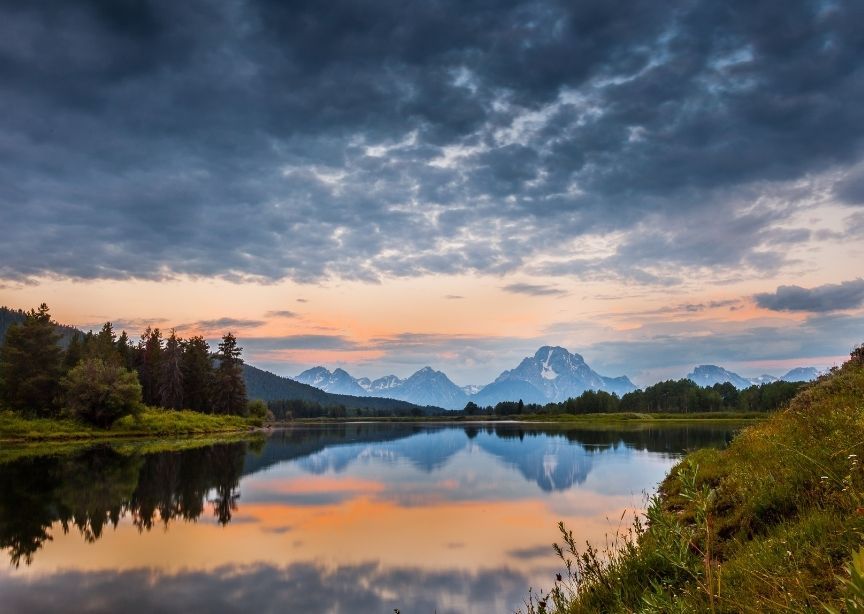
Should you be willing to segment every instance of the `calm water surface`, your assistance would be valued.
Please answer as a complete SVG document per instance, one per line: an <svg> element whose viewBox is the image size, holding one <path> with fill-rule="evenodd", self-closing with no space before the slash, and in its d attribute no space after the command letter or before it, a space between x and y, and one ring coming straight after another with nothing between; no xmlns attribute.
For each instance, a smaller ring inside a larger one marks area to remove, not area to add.
<svg viewBox="0 0 864 614"><path fill-rule="evenodd" d="M62 455L24 458L0 464L0 608L5 612L394 612L508 612L520 607L529 586L548 588L558 567L550 546L557 538L556 522L563 519L580 539L601 543L605 534L614 531L623 510L639 507L684 450L725 444L735 431L725 427L677 427L622 430L567 430L519 425L456 427L373 424L344 424L277 431L262 442L225 444L149 455L146 448L98 446Z"/></svg>

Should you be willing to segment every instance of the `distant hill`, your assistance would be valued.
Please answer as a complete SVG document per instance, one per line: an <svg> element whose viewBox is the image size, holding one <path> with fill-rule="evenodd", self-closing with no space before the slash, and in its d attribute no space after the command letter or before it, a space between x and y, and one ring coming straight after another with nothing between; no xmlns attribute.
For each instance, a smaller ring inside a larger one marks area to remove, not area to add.
<svg viewBox="0 0 864 614"><path fill-rule="evenodd" d="M729 382L739 389L744 389L754 385L759 385L780 380L790 382L803 382L815 380L819 375L819 371L813 367L796 367L780 377L769 375L762 375L757 377L747 378L716 365L700 365L695 367L693 371L687 375L688 379L703 387L709 387L719 383Z"/></svg>
<svg viewBox="0 0 864 614"><path fill-rule="evenodd" d="M719 383L730 383L738 389L743 389L753 385L750 380L716 365L697 365L692 372L687 375L687 378L702 387L709 387Z"/></svg>
<svg viewBox="0 0 864 614"><path fill-rule="evenodd" d="M354 396L366 396L368 392L368 386L364 387L352 376L342 369L338 368L331 372L323 366L317 366L301 373L294 379L298 382L312 386L333 394L344 394Z"/></svg>
<svg viewBox="0 0 864 614"><path fill-rule="evenodd" d="M811 381L817 379L821 373L816 368L812 367L799 367L791 370L779 378L780 380L790 382Z"/></svg>
<svg viewBox="0 0 864 614"><path fill-rule="evenodd" d="M303 400L311 402L316 402L322 405L341 405L349 409L356 409L407 410L416 409L418 405L395 399L366 396L357 396L328 393L316 387L268 372L248 364L243 365L248 397L267 401L284 400Z"/></svg>
<svg viewBox="0 0 864 614"><path fill-rule="evenodd" d="M0 346L3 342L8 328L15 324L23 322L26 318L26 313L22 310L16 310L5 307L0 307ZM58 324L57 329L61 336L60 345L66 347L75 334L83 334L78 329L66 325Z"/></svg>
<svg viewBox="0 0 864 614"><path fill-rule="evenodd" d="M431 406L449 409L463 409L470 397L465 391L450 380L444 373L427 366L419 370L406 379L402 379L394 375L388 375L372 381L368 378L356 379L339 367L332 372L324 367L318 366L300 373L295 379L299 382L310 385L330 393L346 394L353 396L377 396L404 401L420 406Z"/></svg>

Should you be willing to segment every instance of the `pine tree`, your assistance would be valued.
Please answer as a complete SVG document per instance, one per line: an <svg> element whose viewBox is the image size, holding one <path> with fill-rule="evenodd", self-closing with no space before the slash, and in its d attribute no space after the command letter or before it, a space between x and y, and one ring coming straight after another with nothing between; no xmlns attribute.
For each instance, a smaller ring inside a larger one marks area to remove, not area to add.
<svg viewBox="0 0 864 614"><path fill-rule="evenodd" d="M131 344L130 340L125 330L123 330L116 343L117 352L120 358L121 366L127 369L134 369L134 349Z"/></svg>
<svg viewBox="0 0 864 614"><path fill-rule="evenodd" d="M76 333L72 337L67 347L63 360L63 370L67 372L73 368L79 363L83 356L83 350L81 338L81 335Z"/></svg>
<svg viewBox="0 0 864 614"><path fill-rule="evenodd" d="M56 323L52 321L46 304L42 303L39 308L28 313L24 322L13 326L7 331L4 344L0 352L0 392L2 399L9 408L24 412L34 412L41 415L54 415L57 411L57 399L62 368L63 351L58 344L60 337L56 329Z"/></svg>
<svg viewBox="0 0 864 614"><path fill-rule="evenodd" d="M106 362L114 364L119 364L119 356L115 348L116 336L111 322L106 322L98 333L93 338L92 342L88 348L87 358L98 358Z"/></svg>
<svg viewBox="0 0 864 614"><path fill-rule="evenodd" d="M183 405L183 387L182 354L181 340L176 336L176 332L172 329L162 354L159 383L159 393L161 406L172 409L180 409Z"/></svg>
<svg viewBox="0 0 864 614"><path fill-rule="evenodd" d="M243 349L237 346L237 340L231 332L223 336L216 357L219 363L215 376L215 382L213 400L216 413L225 413L239 415L245 415L247 408L247 400L245 383L243 375L241 354Z"/></svg>
<svg viewBox="0 0 864 614"><path fill-rule="evenodd" d="M214 380L213 363L210 354L210 349L206 340L200 336L194 336L182 342L183 349L182 358L183 382L183 393L184 405L188 408L196 411L211 413L212 409L210 398Z"/></svg>
<svg viewBox="0 0 864 614"><path fill-rule="evenodd" d="M162 337L159 328L152 329L148 326L142 335L139 344L139 354L138 371L143 393L144 404L156 405L159 403L159 382L162 354Z"/></svg>

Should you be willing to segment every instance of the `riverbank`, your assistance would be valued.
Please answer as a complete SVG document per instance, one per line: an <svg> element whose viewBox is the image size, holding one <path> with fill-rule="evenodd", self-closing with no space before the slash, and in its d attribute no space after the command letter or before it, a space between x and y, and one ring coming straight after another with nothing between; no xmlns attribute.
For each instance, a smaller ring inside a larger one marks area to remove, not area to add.
<svg viewBox="0 0 864 614"><path fill-rule="evenodd" d="M128 416L118 421L108 429L101 429L77 420L69 419L25 418L11 412L0 412L0 443L29 442L49 442L114 439L119 438L155 438L169 436L204 435L242 433L260 427L261 420L229 415L214 415L188 411L166 410L148 407L137 416Z"/></svg>
<svg viewBox="0 0 864 614"><path fill-rule="evenodd" d="M860 459L864 458L864 362L859 349L857 357L797 395L788 408L741 432L726 450L706 449L689 454L670 473L649 505L646 524L638 524L604 551L584 550L565 532L560 555L572 563L571 574L556 584L553 594L529 607L529 612L655 612L832 611L856 611L864 606L864 582L850 582L850 565L854 552L859 563L855 573L864 573L864 553L861 549L864 529L864 473Z"/></svg>

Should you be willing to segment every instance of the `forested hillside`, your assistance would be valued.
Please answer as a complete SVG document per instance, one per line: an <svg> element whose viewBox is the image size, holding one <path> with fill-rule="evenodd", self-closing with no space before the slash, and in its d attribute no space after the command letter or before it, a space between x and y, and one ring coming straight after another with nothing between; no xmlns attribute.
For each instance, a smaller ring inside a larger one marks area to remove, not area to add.
<svg viewBox="0 0 864 614"><path fill-rule="evenodd" d="M417 405L403 401L388 398L351 396L328 393L318 388L289 379L244 363L243 367L249 397L268 401L295 400L318 404L322 406L341 406L347 409L397 410L408 411L419 409Z"/></svg>
<svg viewBox="0 0 864 614"><path fill-rule="evenodd" d="M26 319L26 311L11 309L4 306L0 306L0 346L2 346L8 328L14 324L21 323ZM66 347L76 333L81 333L75 327L59 324L56 327L58 332L61 336L60 345Z"/></svg>

